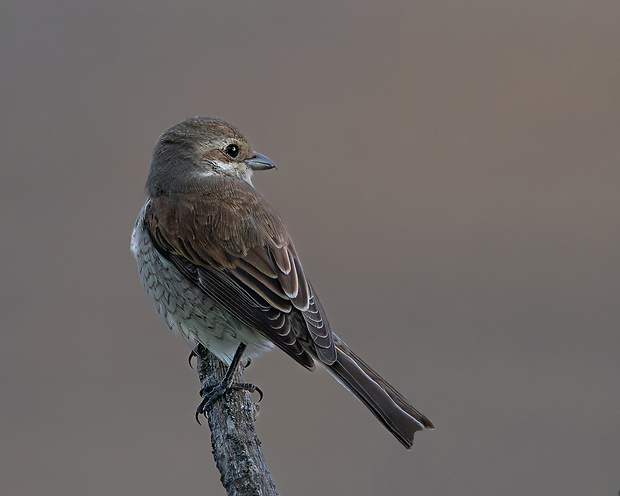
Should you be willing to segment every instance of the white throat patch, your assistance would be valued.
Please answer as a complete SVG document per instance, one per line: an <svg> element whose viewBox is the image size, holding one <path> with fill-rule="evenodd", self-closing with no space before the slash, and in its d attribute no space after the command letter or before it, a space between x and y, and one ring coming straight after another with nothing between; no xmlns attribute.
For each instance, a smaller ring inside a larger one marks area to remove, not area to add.
<svg viewBox="0 0 620 496"><path fill-rule="evenodd" d="M236 164L229 162L214 161L212 164L215 171L212 173L217 173L218 170L224 175L230 176L234 176L245 181L253 187L251 179L252 174L252 170L240 164Z"/></svg>

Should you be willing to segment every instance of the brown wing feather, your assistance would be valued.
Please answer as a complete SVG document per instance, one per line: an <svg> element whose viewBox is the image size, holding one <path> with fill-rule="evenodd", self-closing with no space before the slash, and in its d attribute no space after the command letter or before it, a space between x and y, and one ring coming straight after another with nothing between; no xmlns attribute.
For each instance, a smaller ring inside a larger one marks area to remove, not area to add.
<svg viewBox="0 0 620 496"><path fill-rule="evenodd" d="M214 176L209 185L201 194L183 198L158 197L150 200L145 217L145 223L158 250L204 291L247 325L261 333L306 367L313 368L313 361L307 350L308 346L321 361L330 364L337 358L331 331L323 310L305 276L291 240L282 221L262 196L243 181ZM300 313L303 318L292 318L295 312Z"/></svg>

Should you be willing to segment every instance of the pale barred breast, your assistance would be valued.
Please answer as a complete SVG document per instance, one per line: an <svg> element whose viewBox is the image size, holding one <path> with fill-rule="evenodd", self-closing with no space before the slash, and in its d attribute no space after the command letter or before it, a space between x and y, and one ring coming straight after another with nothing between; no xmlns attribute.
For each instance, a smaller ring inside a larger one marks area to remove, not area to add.
<svg viewBox="0 0 620 496"><path fill-rule="evenodd" d="M230 363L240 342L245 342L248 346L245 355L252 357L259 355L273 346L270 342L232 317L226 312L221 311L219 307L170 263L157 252L143 223L143 212L141 212L132 235L131 250L137 262L140 278L147 294L160 316L174 333L182 336L192 348L199 342L212 352L225 363Z"/></svg>

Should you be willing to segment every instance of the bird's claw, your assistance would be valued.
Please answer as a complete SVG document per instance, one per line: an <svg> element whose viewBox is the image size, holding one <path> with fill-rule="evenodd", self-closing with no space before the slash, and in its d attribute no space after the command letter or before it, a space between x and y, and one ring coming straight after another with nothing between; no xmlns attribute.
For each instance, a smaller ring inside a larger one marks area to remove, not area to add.
<svg viewBox="0 0 620 496"><path fill-rule="evenodd" d="M251 383L236 383L231 386L231 389L248 391L250 394L256 392L260 395L257 403L261 402L264 396L262 390L257 386Z"/></svg>
<svg viewBox="0 0 620 496"><path fill-rule="evenodd" d="M192 366L192 359L195 357L203 357L205 354L206 349L203 345L199 343L192 349L189 355L188 360L188 361L190 368L194 368Z"/></svg>
<svg viewBox="0 0 620 496"><path fill-rule="evenodd" d="M224 395L228 390L247 391L250 393L258 392L259 396L257 403L260 403L264 396L262 390L256 385L249 383L235 383L229 386L228 387L223 379L222 381L214 386L201 389L200 394L203 399L196 409L195 417L197 422L201 424L199 419L200 415L206 416L207 409L216 401Z"/></svg>
<svg viewBox="0 0 620 496"><path fill-rule="evenodd" d="M202 415L206 417L206 412L208 407L210 406L227 392L228 389L225 381L222 381L214 386L201 389L200 394L203 398L201 402L197 407L195 417L196 417L196 421L200 424L199 416Z"/></svg>

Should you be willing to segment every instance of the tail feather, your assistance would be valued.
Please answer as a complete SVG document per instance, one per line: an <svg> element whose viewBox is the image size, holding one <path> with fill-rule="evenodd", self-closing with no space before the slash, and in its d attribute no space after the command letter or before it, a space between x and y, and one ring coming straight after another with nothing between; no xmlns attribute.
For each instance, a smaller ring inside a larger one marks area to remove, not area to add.
<svg viewBox="0 0 620 496"><path fill-rule="evenodd" d="M406 399L379 375L349 349L344 342L334 335L337 352L337 360L332 364L327 366L328 371L345 387L354 394L401 443L408 449L412 448L414 433L425 428L434 429L432 422L408 403Z"/></svg>

